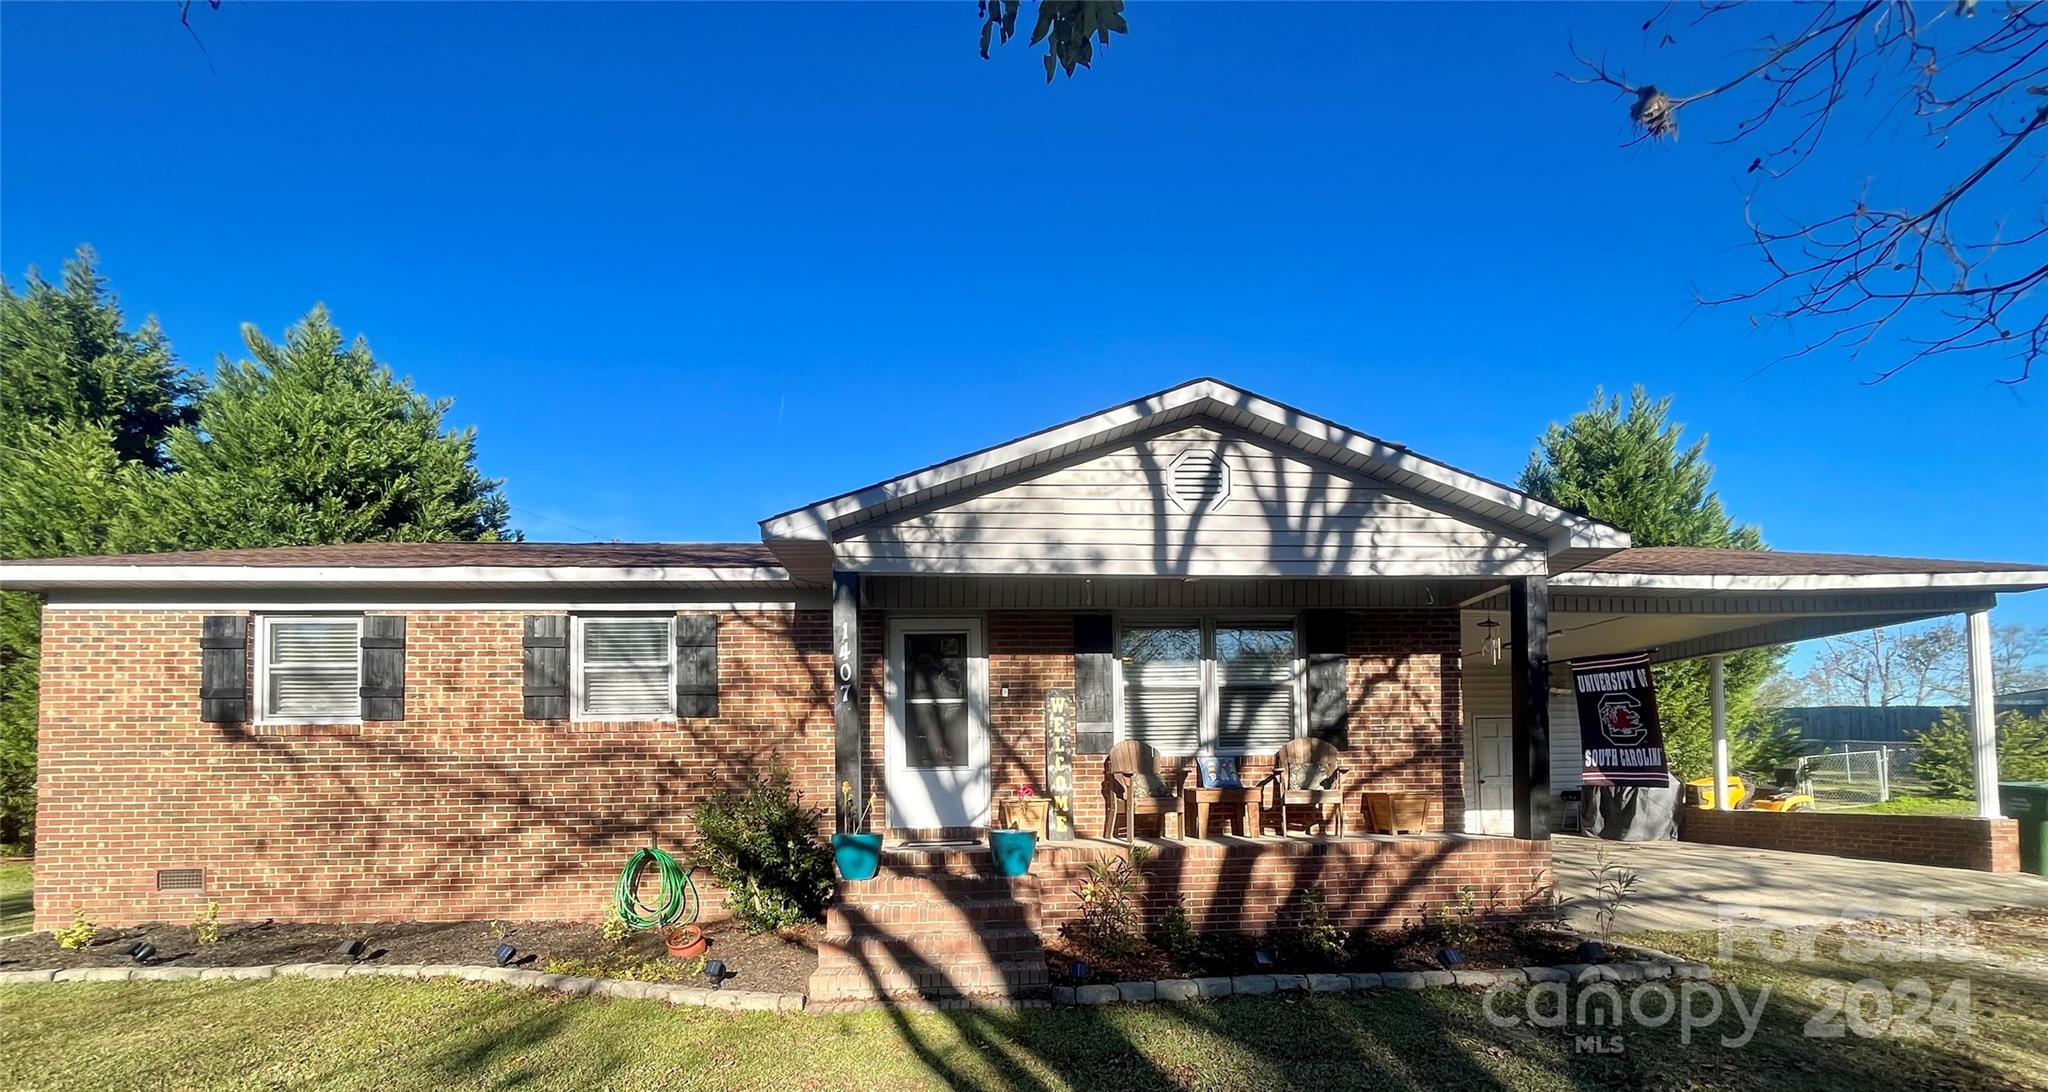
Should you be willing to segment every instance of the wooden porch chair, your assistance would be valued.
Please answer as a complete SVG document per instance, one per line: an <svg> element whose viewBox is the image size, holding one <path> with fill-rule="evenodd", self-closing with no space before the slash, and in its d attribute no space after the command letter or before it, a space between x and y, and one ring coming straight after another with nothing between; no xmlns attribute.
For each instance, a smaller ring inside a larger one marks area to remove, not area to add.
<svg viewBox="0 0 2048 1092"><path fill-rule="evenodd" d="M1115 838L1119 816L1125 820L1126 837L1135 839L1137 816L1142 815L1160 815L1161 837L1167 836L1166 819L1172 815L1178 833L1184 834L1184 819L1181 815L1182 785L1188 773L1186 768L1180 769L1169 782L1158 773L1158 754L1154 748L1138 740L1127 740L1115 745L1105 757L1102 789L1104 803L1103 838Z"/></svg>
<svg viewBox="0 0 2048 1092"><path fill-rule="evenodd" d="M1331 820L1335 820L1337 836L1345 833L1345 787L1343 777L1342 752L1327 740L1304 738L1291 740L1274 754L1272 772L1259 783L1262 815L1269 809L1277 813L1279 833L1284 837L1290 834L1288 819L1290 808L1310 807L1316 809L1318 830L1323 834L1331 835ZM1306 822L1302 833L1309 833Z"/></svg>

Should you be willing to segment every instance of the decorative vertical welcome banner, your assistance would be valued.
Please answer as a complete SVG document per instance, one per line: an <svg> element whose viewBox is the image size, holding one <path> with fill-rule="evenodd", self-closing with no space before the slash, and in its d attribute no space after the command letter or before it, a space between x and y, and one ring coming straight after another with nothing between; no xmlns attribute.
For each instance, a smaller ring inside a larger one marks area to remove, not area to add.
<svg viewBox="0 0 2048 1092"><path fill-rule="evenodd" d="M1648 651L1623 655L1570 661L1579 710L1583 755L1583 783L1590 785L1667 786L1668 772Z"/></svg>
<svg viewBox="0 0 2048 1092"><path fill-rule="evenodd" d="M1074 694L1067 689L1046 690L1044 702L1045 749L1047 792L1049 804L1048 840L1071 840L1074 836L1073 809L1073 754L1076 726L1076 707Z"/></svg>

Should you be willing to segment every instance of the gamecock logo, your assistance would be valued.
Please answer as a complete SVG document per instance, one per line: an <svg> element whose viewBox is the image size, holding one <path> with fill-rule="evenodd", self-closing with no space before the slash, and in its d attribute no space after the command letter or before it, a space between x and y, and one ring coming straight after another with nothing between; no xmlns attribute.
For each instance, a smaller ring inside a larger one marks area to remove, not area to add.
<svg viewBox="0 0 2048 1092"><path fill-rule="evenodd" d="M1598 707L1599 720L1603 733L1610 742L1617 746L1633 746L1642 742L1649 733L1640 710L1640 700L1625 694L1611 694L1602 698Z"/></svg>

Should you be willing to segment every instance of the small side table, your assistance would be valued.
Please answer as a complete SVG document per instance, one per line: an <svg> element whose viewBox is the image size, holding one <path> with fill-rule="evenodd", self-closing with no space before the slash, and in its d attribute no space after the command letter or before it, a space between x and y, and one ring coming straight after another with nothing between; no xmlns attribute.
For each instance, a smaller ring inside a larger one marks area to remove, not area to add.
<svg viewBox="0 0 2048 1092"><path fill-rule="evenodd" d="M1184 804L1183 819L1193 818L1193 836L1207 838L1209 831L1209 818L1213 806L1222 805L1231 832L1243 837L1249 826L1254 790L1249 788L1215 788L1187 787L1184 791Z"/></svg>
<svg viewBox="0 0 2048 1092"><path fill-rule="evenodd" d="M999 800L1000 820L1005 829L1030 831L1043 838L1048 835L1047 822L1049 814L1049 799L1039 798L1012 798Z"/></svg>

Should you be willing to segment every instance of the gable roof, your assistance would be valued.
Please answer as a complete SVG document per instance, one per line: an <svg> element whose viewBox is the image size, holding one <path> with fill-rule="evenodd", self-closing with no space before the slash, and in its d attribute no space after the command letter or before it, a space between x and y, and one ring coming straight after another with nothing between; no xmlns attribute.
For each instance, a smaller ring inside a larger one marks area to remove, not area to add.
<svg viewBox="0 0 2048 1092"><path fill-rule="evenodd" d="M849 527L956 492L977 487L1191 418L1208 419L1390 484L1544 541L1551 556L1567 555L1573 563L1629 546L1628 535L1614 527L1570 513L1502 484L1418 454L1405 447L1210 378L1201 378L1021 437L773 516L761 522L764 540L828 540Z"/></svg>

